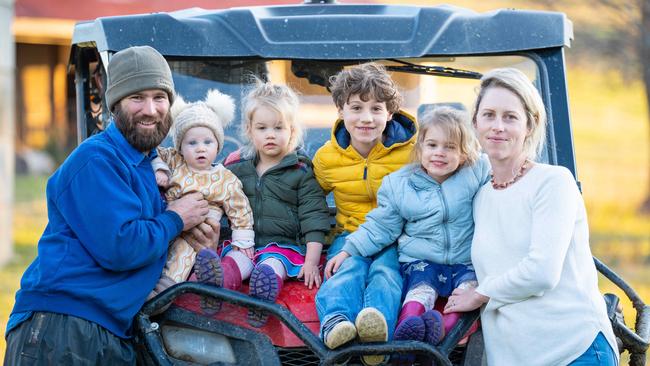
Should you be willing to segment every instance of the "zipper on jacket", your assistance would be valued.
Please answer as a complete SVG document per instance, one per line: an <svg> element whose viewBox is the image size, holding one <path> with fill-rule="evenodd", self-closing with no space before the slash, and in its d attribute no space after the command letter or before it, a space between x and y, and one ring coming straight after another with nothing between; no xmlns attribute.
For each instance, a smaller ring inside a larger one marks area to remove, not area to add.
<svg viewBox="0 0 650 366"><path fill-rule="evenodd" d="M363 181L364 179L367 191L367 192L372 202L373 201L375 200L375 196L370 183L371 183L367 176L368 176L368 159L365 159L364 164Z"/></svg>
<svg viewBox="0 0 650 366"><path fill-rule="evenodd" d="M450 237L448 227L448 208L446 200L444 195L442 191L442 185L437 185L437 191L440 197L443 208L442 228L444 233L444 238L445 242L444 245L445 249L444 258L444 263L447 264L449 263L450 249L451 251L450 244Z"/></svg>
<svg viewBox="0 0 650 366"><path fill-rule="evenodd" d="M253 213L254 217L254 224L258 232L262 232L262 220L259 218L263 217L262 213L263 187L263 181L265 176L276 170L283 169L294 164L286 162L281 161L281 162L274 166L268 169L260 176L259 175L256 184L256 205L259 209ZM258 236L256 234L255 239L257 245L258 240ZM253 168L256 168L255 164L253 164ZM301 161L297 158L298 162Z"/></svg>
<svg viewBox="0 0 650 366"><path fill-rule="evenodd" d="M285 207L287 211L291 221L292 221L296 234L295 241L296 239L295 245L299 245L298 246L302 245L301 236L301 232L300 225L299 221L297 217L293 212L291 208L287 205Z"/></svg>
<svg viewBox="0 0 650 366"><path fill-rule="evenodd" d="M262 211L262 202L263 180L263 176L258 178L256 184L256 193L255 197L257 210L254 211L254 224L257 228L257 232L262 232L262 223L260 219L262 213L259 211ZM256 243L258 239L257 235L255 235Z"/></svg>

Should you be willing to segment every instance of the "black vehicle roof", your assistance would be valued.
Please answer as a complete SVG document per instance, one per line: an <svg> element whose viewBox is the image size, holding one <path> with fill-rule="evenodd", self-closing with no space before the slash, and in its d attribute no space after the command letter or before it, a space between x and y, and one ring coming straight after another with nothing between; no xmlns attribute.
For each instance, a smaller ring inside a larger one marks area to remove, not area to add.
<svg viewBox="0 0 650 366"><path fill-rule="evenodd" d="M135 45L151 45L166 56L247 57L336 60L341 59L368 59L417 57L429 55L468 55L499 53L568 46L573 36L572 24L563 13L542 11L500 10L484 13L447 5L427 7L392 5L361 5L327 4L235 8L223 10L207 10L195 8L175 12L128 16L106 17L77 24L73 36L73 45L94 43L99 51L117 51Z"/></svg>

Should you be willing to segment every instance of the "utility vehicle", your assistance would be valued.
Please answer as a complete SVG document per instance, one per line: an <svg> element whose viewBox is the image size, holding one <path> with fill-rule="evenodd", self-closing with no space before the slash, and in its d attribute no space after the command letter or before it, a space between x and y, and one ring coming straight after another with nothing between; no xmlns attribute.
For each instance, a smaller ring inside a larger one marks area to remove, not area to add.
<svg viewBox="0 0 650 366"><path fill-rule="evenodd" d="M301 93L300 118L307 128L304 150L310 157L330 136L330 129L337 115L328 88L328 78L343 68L369 61L385 64L406 98L402 108L414 116L440 104L470 109L481 74L495 67L514 67L523 71L539 89L547 108L549 123L542 161L567 167L577 177L567 93L565 51L573 37L572 24L563 13L506 9L483 13L451 6L354 5L307 1L296 5L247 7L216 10L193 8L177 12L100 18L75 25L70 63L74 78L79 142L106 126L109 116L103 97L106 76L105 67L115 52L134 45L150 45L162 53L170 64L178 94L191 101L202 99L209 88L216 88L234 98L238 107L237 118L226 131L226 146L221 158L238 148L242 97L257 78L291 85ZM318 320L314 304L315 289L309 290L300 282L287 283L276 304L262 302L240 293L191 282L176 285L145 304L135 321L140 363L146 364L282 365L329 365L346 362L358 364L360 355L405 353L418 354L417 363L480 365L484 363L481 331L474 334L467 345L457 348L457 343L478 316L478 312L467 314L438 347L415 341L390 342L377 344L353 344L334 350L327 349L318 337ZM622 323L615 296L608 296L611 316L623 350L630 351L632 365L643 365L648 344L650 310L627 284L597 260L598 269L628 294L637 311L633 332ZM267 325L259 329L248 326L245 320L246 308L259 308L272 314ZM202 316L199 307L199 296L210 296L225 301L223 309L213 317Z"/></svg>

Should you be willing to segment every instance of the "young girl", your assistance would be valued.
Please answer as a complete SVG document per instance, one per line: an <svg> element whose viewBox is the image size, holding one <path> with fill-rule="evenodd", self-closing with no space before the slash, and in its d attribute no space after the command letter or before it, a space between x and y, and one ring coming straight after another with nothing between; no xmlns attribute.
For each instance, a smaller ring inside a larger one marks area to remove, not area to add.
<svg viewBox="0 0 650 366"><path fill-rule="evenodd" d="M224 128L233 119L234 105L232 99L216 90L210 90L207 94L206 100L193 103L186 103L179 96L170 110L174 123L172 129L174 148L158 148L158 157L152 162L158 184L167 188L165 194L168 201L177 199L189 192L201 192L209 202L210 209L208 217L218 222L225 212L233 229L231 245L245 250L254 246L253 218L248 199L242 189L241 183L237 177L221 165L213 164L224 143ZM174 284L187 280L196 261L197 267L195 271L198 281L221 286L223 279L213 251L204 249L197 252L180 236L170 245L168 259L159 282L151 293L150 298ZM203 310L210 314L219 310L220 302L205 297L201 303Z"/></svg>
<svg viewBox="0 0 650 366"><path fill-rule="evenodd" d="M356 255L371 256L397 241L399 259L404 280L404 299L394 336L398 340L423 340L435 345L444 337L445 330L441 313L433 309L437 296L448 297L456 287L476 286L476 278L470 262L470 246L473 234L472 201L479 188L488 181L489 167L486 157L479 157L479 146L471 130L466 113L447 107L441 107L424 116L420 122L420 131L414 151L415 162L385 177L378 192L378 207L370 212L358 230L347 237L343 250L328 263L326 270L337 269L346 258Z"/></svg>
<svg viewBox="0 0 650 366"><path fill-rule="evenodd" d="M239 152L234 153L226 159L225 165L243 182L244 191L251 203L255 222L255 248L245 249L227 245L222 254L221 264L224 276L224 287L235 289L239 287L242 281L250 276L250 295L274 303L285 280L290 277L304 278L304 284L310 288L320 286L319 263L323 240L330 227L328 209L323 191L314 177L310 159L295 152L302 139L302 129L296 119L299 102L296 94L287 86L260 82L247 96L244 103L243 135L249 143ZM251 310L248 315L249 324L259 327L266 323L267 314Z"/></svg>

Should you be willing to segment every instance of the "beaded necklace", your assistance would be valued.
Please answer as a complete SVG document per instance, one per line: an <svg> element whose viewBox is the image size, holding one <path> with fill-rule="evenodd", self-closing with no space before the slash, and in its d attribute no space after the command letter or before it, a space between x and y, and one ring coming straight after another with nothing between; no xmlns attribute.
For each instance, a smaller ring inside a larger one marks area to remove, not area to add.
<svg viewBox="0 0 650 366"><path fill-rule="evenodd" d="M495 180L494 175L492 170L490 173L491 179L491 183L494 189L504 189L508 187L513 184L520 179L523 175L528 166L529 161L526 159L521 166L517 174L509 181L502 183L497 183Z"/></svg>

